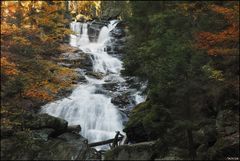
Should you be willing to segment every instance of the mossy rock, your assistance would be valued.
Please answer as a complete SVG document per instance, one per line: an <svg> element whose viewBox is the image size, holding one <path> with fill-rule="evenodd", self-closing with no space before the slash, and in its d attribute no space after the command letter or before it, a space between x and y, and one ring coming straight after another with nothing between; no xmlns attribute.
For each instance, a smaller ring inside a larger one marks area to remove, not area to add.
<svg viewBox="0 0 240 161"><path fill-rule="evenodd" d="M104 160L151 160L154 154L154 151L153 146L155 142L146 142L142 143L134 144L130 145L126 145L120 146L112 150L107 152L104 156Z"/></svg>
<svg viewBox="0 0 240 161"><path fill-rule="evenodd" d="M122 131L126 132L128 138L130 142L138 142L145 141L149 138L148 137L143 125L143 119L146 115L146 114L150 112L150 110L149 103L147 102L143 102L145 103L141 103L134 108L131 112L130 115L129 120L126 125L124 130Z"/></svg>
<svg viewBox="0 0 240 161"><path fill-rule="evenodd" d="M26 130L28 131L22 131L15 133L15 135L6 139L1 139L1 159L4 160L84 160L88 158L89 160L95 159L99 161L100 157L94 149L89 148L85 138L84 138L78 134L74 133L65 133L56 138L48 138L48 140L44 140L44 138L40 137L36 138L37 131Z"/></svg>
<svg viewBox="0 0 240 161"><path fill-rule="evenodd" d="M158 138L164 134L166 132L167 128L171 126L172 121L170 115L170 111L167 109L159 105L152 105L150 101L145 102L138 105L131 111L130 115L129 120L124 130L127 134L129 141L134 142L139 142L149 140L154 140Z"/></svg>
<svg viewBox="0 0 240 161"><path fill-rule="evenodd" d="M24 124L26 128L33 129L51 128L55 130L56 131L65 131L67 127L68 123L65 119L64 121L63 119L48 115L49 114L42 114L34 115L36 114L31 114L27 116L28 118L25 122Z"/></svg>
<svg viewBox="0 0 240 161"><path fill-rule="evenodd" d="M104 158L104 160L151 160L164 157L167 153L168 149L166 145L159 139L157 140L148 142L143 142L135 144L125 145L120 146L116 148L105 153Z"/></svg>

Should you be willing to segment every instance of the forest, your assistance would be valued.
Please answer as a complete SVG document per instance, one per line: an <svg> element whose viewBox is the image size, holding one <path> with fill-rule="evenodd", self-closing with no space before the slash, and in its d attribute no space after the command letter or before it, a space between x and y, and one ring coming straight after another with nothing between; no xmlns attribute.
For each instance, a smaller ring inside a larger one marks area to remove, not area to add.
<svg viewBox="0 0 240 161"><path fill-rule="evenodd" d="M1 1L1 160L239 160L239 1L52 1Z"/></svg>

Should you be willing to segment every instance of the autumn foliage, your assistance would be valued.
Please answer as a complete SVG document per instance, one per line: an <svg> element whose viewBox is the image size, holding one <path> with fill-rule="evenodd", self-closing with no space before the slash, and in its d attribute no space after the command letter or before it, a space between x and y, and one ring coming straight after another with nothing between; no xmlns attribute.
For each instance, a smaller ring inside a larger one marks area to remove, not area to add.
<svg viewBox="0 0 240 161"><path fill-rule="evenodd" d="M206 50L209 55L234 56L239 55L238 47L239 43L239 5L235 5L231 8L215 5L209 5L209 9L217 14L223 15L226 20L228 24L222 31L216 32L199 32L197 35L197 46L198 48Z"/></svg>
<svg viewBox="0 0 240 161"><path fill-rule="evenodd" d="M3 1L1 4L1 80L2 86L1 91L2 95L1 99L18 96L42 101L49 101L56 97L56 96L59 91L70 87L72 82L70 81L76 76L72 70L57 66L53 61L49 60L49 57L59 54L58 47L64 39L71 31L66 26L70 20L65 19L63 2L57 2L51 3L44 1Z"/></svg>

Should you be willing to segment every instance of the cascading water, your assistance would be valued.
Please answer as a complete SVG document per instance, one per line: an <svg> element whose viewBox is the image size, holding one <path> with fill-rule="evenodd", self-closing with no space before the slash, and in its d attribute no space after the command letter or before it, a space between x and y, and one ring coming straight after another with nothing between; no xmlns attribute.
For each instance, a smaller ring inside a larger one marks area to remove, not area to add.
<svg viewBox="0 0 240 161"><path fill-rule="evenodd" d="M88 36L88 23L71 22L70 28L77 34L70 36L70 45L80 48L83 52L90 54L92 56L93 66L93 71L98 72L104 74L103 78L99 80L97 79L91 78L86 75L85 76L88 82L87 83L78 85L78 86L69 97L58 101L53 102L43 106L42 111L43 113L47 113L54 116L63 118L68 121L69 125L74 125L79 124L82 128L81 134L91 142L101 141L113 138L116 134L115 131L119 131L122 133L123 126L122 123L123 119L117 107L111 103L111 97L103 94L97 94L96 91L99 86L105 83L105 81L111 79L111 81L123 82L126 80L120 76L120 72L122 69L122 63L119 59L109 55L105 51L106 44L110 39L110 31L116 27L116 21L111 21L107 27L102 27L97 42L90 42ZM139 95L135 93L136 101L142 101ZM103 146L100 148L104 148Z"/></svg>

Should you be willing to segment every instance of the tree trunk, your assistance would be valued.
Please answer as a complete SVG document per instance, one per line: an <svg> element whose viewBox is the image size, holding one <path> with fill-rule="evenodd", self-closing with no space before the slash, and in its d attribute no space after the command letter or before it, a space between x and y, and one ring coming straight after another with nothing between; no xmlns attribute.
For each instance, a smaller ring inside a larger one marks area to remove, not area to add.
<svg viewBox="0 0 240 161"><path fill-rule="evenodd" d="M189 120L190 126L188 125L187 130L188 144L189 156L193 161L196 157L196 152L194 147L194 143L192 131L192 113L190 103L190 94L191 93L187 92L186 97L186 102L187 112L186 110L187 118L188 122Z"/></svg>
<svg viewBox="0 0 240 161"><path fill-rule="evenodd" d="M189 155L193 161L196 157L196 152L194 148L194 144L193 139L192 130L191 129L187 129L188 142L189 154Z"/></svg>

